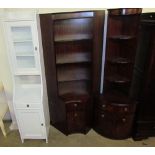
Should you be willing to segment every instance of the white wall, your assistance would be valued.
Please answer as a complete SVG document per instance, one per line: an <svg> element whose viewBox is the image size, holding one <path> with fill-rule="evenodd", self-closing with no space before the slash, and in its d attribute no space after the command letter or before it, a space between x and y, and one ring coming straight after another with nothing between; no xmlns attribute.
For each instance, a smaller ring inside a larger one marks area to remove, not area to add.
<svg viewBox="0 0 155 155"><path fill-rule="evenodd" d="M12 92L13 88L11 76L11 73L8 60L6 49L4 41L4 36L2 26L0 22L0 81L2 81L4 85L5 90L8 98L10 110L11 115L13 122L17 122L16 121L14 113L12 106ZM65 9L67 8L62 9L56 8L58 9L50 8L30 9L13 9L9 8L11 9L0 9L0 20L2 19L3 13L7 12L8 11L20 11L37 10L37 12L41 14L44 13L64 12L80 11L89 10L102 10L105 8L96 9L92 8L88 9L80 9L76 8L70 9ZM155 8L146 8L142 10L144 11L142 12L155 12Z"/></svg>

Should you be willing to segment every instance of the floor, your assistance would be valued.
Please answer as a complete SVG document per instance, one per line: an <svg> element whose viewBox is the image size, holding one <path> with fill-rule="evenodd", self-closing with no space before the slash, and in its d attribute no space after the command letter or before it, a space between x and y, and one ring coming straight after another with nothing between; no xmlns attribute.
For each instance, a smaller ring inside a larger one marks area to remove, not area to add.
<svg viewBox="0 0 155 155"><path fill-rule="evenodd" d="M123 147L136 147L147 146L151 147L155 146L155 137L151 137L151 138L140 141L134 141L130 138L131 139L121 140L113 140L105 138L96 133L96 132L92 130L91 129L87 135L79 134L74 134L67 136L64 135L56 129L51 126L50 131L49 138L49 142L47 143L46 144L45 140L25 140L25 141L22 145L20 138L20 136L18 130L14 131L9 131L9 122L8 122L6 123L5 124L7 133L7 137L5 138L2 134L2 133L0 129L0 146L3 147L68 147L66 146L75 147L99 147Z"/></svg>

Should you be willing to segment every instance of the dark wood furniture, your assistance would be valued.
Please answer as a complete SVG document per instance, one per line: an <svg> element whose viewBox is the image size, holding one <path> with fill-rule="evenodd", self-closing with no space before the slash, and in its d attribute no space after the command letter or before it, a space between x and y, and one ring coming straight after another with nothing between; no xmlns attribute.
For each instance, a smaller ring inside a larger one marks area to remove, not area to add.
<svg viewBox="0 0 155 155"><path fill-rule="evenodd" d="M132 94L133 96L138 102L134 126L133 136L134 140L140 140L151 136L155 136L155 13L143 13L141 16L141 26L139 38L139 44L136 57L136 63L135 61L133 84L132 89L133 87Z"/></svg>
<svg viewBox="0 0 155 155"><path fill-rule="evenodd" d="M68 13L46 14L40 14L40 20L42 37L42 41L44 53L45 69L49 102L50 111L51 117L51 124L62 132L67 135L71 133L77 133L75 132L86 133L92 127L93 107L94 96L99 93L100 83L100 70L102 51L104 19L104 11L88 11L84 12L72 12Z"/></svg>
<svg viewBox="0 0 155 155"><path fill-rule="evenodd" d="M139 27L140 15L142 9L108 9L107 35L106 54L105 61L103 94L99 98L95 105L95 112L94 129L103 136L108 137L114 139L122 139L127 138L131 135L132 125L136 104L130 97L130 89L132 78L133 72L133 68L135 57L137 45L137 36Z"/></svg>

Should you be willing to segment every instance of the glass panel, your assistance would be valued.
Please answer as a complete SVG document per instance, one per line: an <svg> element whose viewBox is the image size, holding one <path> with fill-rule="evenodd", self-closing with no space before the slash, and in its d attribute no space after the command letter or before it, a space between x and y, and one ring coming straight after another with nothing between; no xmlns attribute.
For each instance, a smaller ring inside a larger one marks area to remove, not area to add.
<svg viewBox="0 0 155 155"><path fill-rule="evenodd" d="M17 56L33 56L33 44L30 40L29 42L16 42L14 43L14 47L16 55Z"/></svg>
<svg viewBox="0 0 155 155"><path fill-rule="evenodd" d="M16 56L17 64L18 68L34 68L35 66L35 61L34 56Z"/></svg>
<svg viewBox="0 0 155 155"><path fill-rule="evenodd" d="M29 26L24 26L22 27L11 27L12 35L14 41L31 40L32 40L32 38L31 27Z"/></svg>

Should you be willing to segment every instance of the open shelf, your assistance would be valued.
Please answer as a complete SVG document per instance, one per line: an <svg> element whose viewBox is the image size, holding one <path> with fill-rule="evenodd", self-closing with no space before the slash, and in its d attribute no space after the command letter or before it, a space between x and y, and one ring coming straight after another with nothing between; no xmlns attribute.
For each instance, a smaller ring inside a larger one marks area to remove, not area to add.
<svg viewBox="0 0 155 155"><path fill-rule="evenodd" d="M63 82L59 82L58 85L59 95L61 96L66 94L70 94L71 93L76 95L78 94L80 95L85 94L89 94L90 88L90 83L88 81L82 80L80 81L73 81Z"/></svg>
<svg viewBox="0 0 155 155"><path fill-rule="evenodd" d="M130 100L128 95L128 94L123 93L119 91L115 91L117 90L113 91L115 90L108 92L104 93L103 98L104 96L104 100L106 100L111 103L116 104L125 104L130 103L128 102L132 100L131 99Z"/></svg>
<svg viewBox="0 0 155 155"><path fill-rule="evenodd" d="M89 80L90 78L90 68L89 70L88 65L84 65L78 64L80 65L73 64L75 65L69 65L59 66L57 69L57 73L58 81L62 82L63 81L69 81L84 80Z"/></svg>
<svg viewBox="0 0 155 155"><path fill-rule="evenodd" d="M106 80L109 82L119 84L125 84L130 82L131 80L126 77L124 77L120 75L114 75L106 77Z"/></svg>
<svg viewBox="0 0 155 155"><path fill-rule="evenodd" d="M63 35L55 36L55 37L54 41L57 42L64 42L73 41L88 40L92 39L92 35L88 34L72 34L68 35Z"/></svg>
<svg viewBox="0 0 155 155"><path fill-rule="evenodd" d="M95 15L94 14L93 12L79 12L75 13L65 13L67 14L63 13L54 14L52 17L53 20L65 20L72 19L87 18L91 18Z"/></svg>
<svg viewBox="0 0 155 155"><path fill-rule="evenodd" d="M128 40L136 38L134 37L136 36L126 35L112 35L114 36L110 36L109 39L122 40Z"/></svg>
<svg viewBox="0 0 155 155"><path fill-rule="evenodd" d="M114 57L116 58L111 58L107 59L107 61L113 64L127 64L132 63L131 60L127 59L129 58L118 57Z"/></svg>
<svg viewBox="0 0 155 155"><path fill-rule="evenodd" d="M59 64L74 63L75 63L90 62L91 60L91 56L90 52L83 52L75 53L71 53L67 52L69 53L61 53L57 54L56 59L56 63Z"/></svg>

